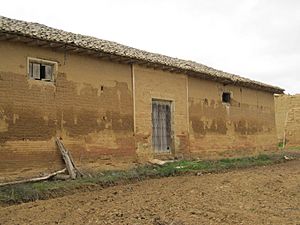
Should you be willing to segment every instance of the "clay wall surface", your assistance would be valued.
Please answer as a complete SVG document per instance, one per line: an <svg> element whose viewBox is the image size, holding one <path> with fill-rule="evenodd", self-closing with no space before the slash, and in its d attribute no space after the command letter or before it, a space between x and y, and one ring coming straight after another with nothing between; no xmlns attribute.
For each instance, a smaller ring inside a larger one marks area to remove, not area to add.
<svg viewBox="0 0 300 225"><path fill-rule="evenodd" d="M172 107L172 138L173 144L171 152L177 156L183 156L188 153L189 146L188 135L187 91L187 76L183 74L176 74L159 70L155 70L138 66L134 66L135 94L135 106L136 128L136 140L137 154L141 157L153 154L152 143L152 99L171 101Z"/></svg>
<svg viewBox="0 0 300 225"><path fill-rule="evenodd" d="M273 94L230 85L225 85L215 82L202 80L195 78L189 77L189 115L190 137L190 150L193 154L214 156L220 156L247 155L261 151L276 148L276 132ZM222 103L222 92L231 93L231 103Z"/></svg>
<svg viewBox="0 0 300 225"><path fill-rule="evenodd" d="M106 157L112 155L134 157L135 153L133 135L133 111L131 75L131 69L129 65L123 65L90 57L55 51L47 48L32 47L17 43L0 41L0 152L0 171L13 171L21 168L26 171L26 168L41 167L53 168L62 165L54 140L55 135L61 137L67 148L71 150L73 156L78 163L97 160L97 158ZM32 57L54 61L58 63L58 70L54 82L49 82L29 79L27 73L27 57Z"/></svg>
<svg viewBox="0 0 300 225"><path fill-rule="evenodd" d="M74 54L47 48L29 46L21 43L0 40L0 172L26 171L35 168L45 168L53 170L63 166L59 152L54 142L55 137L61 137L65 145L71 152L78 166L104 159L110 160L116 156L132 160L163 156L172 157L186 157L195 155L203 157L221 157L246 155L276 148L277 144L275 121L274 99L271 93L198 79L186 75L133 65L122 64L84 55ZM172 144L170 153L159 154L152 149L152 100L163 100L171 102L171 126ZM37 58L57 62L58 68L53 82L29 79L27 68L27 57ZM231 104L222 103L222 92L231 92Z"/></svg>

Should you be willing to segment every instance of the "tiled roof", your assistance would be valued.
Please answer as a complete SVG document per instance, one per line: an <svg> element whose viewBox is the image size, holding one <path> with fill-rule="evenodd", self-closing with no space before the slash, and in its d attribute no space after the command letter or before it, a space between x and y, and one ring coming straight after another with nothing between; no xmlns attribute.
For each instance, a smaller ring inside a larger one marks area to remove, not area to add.
<svg viewBox="0 0 300 225"><path fill-rule="evenodd" d="M36 23L21 21L0 16L0 35L12 35L45 41L48 43L56 43L79 48L85 50L96 52L132 60L127 62L133 62L139 64L143 64L147 63L147 66L158 68L167 68L171 71L174 71L200 77L200 78L214 80L218 81L222 83L237 85L265 91L273 93L283 93L283 89L239 76L218 70L193 61L179 59L163 55L140 50L110 41L99 39L94 37L77 34L53 28Z"/></svg>

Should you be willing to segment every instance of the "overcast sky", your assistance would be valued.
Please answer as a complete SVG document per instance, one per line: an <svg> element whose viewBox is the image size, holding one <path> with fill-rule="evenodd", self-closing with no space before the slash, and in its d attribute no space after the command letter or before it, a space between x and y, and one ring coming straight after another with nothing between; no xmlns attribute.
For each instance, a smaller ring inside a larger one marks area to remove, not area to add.
<svg viewBox="0 0 300 225"><path fill-rule="evenodd" d="M281 87L286 89L286 93L300 93L300 0L97 0L73 1L53 0L49 1L19 0L1 0L0 15L23 20L40 23L68 31L89 35L157 53L165 54L174 57L196 61L215 68Z"/></svg>

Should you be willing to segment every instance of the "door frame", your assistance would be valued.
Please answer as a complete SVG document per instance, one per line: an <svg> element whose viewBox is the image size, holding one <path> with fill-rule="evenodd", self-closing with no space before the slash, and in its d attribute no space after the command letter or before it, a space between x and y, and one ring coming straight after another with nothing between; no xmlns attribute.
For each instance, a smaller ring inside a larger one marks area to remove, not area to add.
<svg viewBox="0 0 300 225"><path fill-rule="evenodd" d="M160 155L162 155L167 154L165 155L175 154L174 133L175 135L174 126L174 118L175 106L175 102L173 99L165 98L160 98L152 97L151 100L151 140L151 148L154 153ZM153 102L155 101L166 102L170 103L170 114L171 112L170 119L170 141L170 150L168 151L162 151L154 149L153 142L153 115L152 117L153 109Z"/></svg>

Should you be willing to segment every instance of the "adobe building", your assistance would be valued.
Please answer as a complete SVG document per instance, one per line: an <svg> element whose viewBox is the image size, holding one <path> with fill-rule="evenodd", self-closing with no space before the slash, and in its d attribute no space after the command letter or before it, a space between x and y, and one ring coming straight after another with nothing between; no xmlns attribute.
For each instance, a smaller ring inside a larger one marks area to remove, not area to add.
<svg viewBox="0 0 300 225"><path fill-rule="evenodd" d="M287 95L281 94L283 95L275 95L275 108L276 122L278 142L283 144L287 147L300 147L300 94L292 95Z"/></svg>
<svg viewBox="0 0 300 225"><path fill-rule="evenodd" d="M273 93L282 94L283 89L214 69L198 63L143 51L113 42L67 32L42 25L0 17L0 166L0 172L23 171L39 168L52 169L63 165L54 139L59 136L65 145L72 153L75 160L80 166L103 159L121 158L128 160L143 160L153 157L220 157L248 155L276 148L277 144Z"/></svg>

